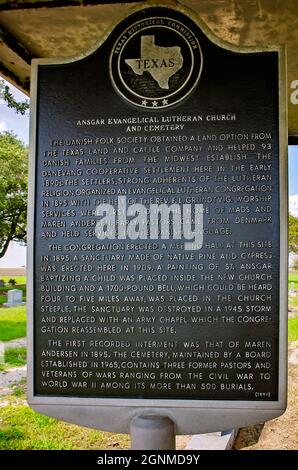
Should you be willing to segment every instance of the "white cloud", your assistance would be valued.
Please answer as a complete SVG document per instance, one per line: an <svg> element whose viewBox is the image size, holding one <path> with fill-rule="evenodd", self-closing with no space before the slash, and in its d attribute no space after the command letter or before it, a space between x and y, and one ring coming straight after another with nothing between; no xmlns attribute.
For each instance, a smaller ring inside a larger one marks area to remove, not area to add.
<svg viewBox="0 0 298 470"><path fill-rule="evenodd" d="M296 217L298 217L298 194L294 194L296 195L290 195L289 198L289 212Z"/></svg>
<svg viewBox="0 0 298 470"><path fill-rule="evenodd" d="M7 126L5 122L4 121L0 121L0 133L3 132L7 130Z"/></svg>

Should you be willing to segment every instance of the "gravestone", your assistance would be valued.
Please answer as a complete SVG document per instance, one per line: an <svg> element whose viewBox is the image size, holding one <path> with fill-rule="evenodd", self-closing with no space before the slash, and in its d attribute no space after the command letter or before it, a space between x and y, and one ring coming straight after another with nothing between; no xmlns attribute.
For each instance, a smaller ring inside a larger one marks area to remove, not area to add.
<svg viewBox="0 0 298 470"><path fill-rule="evenodd" d="M24 304L23 299L23 294L22 290L16 289L12 289L7 292L7 302L3 304L6 307L11 307L15 306L22 305Z"/></svg>
<svg viewBox="0 0 298 470"><path fill-rule="evenodd" d="M30 233L29 238L29 339L29 403L37 411L83 425L120 432L128 432L132 419L145 413L170 417L180 434L218 431L262 421L280 415L286 407L286 335L287 295L286 116L284 52L282 47L240 48L222 42L191 12L178 6L138 8L118 25L93 52L83 57L67 61L34 60L32 85ZM173 220L185 207L202 206L203 227L197 227L196 235L202 235L202 243L193 244L186 235L196 217L191 220L187 231L182 219L180 229L162 237L163 225L170 224L170 216L166 211L154 236L148 235L152 220L146 219L142 236L135 236L142 222L132 219L131 206L147 214L155 207L174 205ZM112 215L107 237L95 235L103 208Z"/></svg>
<svg viewBox="0 0 298 470"><path fill-rule="evenodd" d="M289 296L293 297L297 296L296 295L295 283L293 282L292 281L290 285Z"/></svg>

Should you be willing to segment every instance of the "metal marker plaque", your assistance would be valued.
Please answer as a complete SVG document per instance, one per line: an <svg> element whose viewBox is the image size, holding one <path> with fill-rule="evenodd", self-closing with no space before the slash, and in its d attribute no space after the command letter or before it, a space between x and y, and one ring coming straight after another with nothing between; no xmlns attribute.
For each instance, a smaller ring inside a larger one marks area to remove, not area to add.
<svg viewBox="0 0 298 470"><path fill-rule="evenodd" d="M180 433L223 429L279 415L285 405L286 236L285 134L286 122L283 76L283 50L275 47L264 50L240 49L219 42L192 13L179 8L149 7L135 12L119 24L92 53L66 63L40 60L35 62L32 127L30 268L31 272L31 371L29 401L39 411L81 424L120 431L127 431L131 417L145 410L170 416L175 422ZM107 213L112 217L99 237L97 231ZM196 208L200 208L202 225L196 225ZM219 409L229 410L221 419Z"/></svg>

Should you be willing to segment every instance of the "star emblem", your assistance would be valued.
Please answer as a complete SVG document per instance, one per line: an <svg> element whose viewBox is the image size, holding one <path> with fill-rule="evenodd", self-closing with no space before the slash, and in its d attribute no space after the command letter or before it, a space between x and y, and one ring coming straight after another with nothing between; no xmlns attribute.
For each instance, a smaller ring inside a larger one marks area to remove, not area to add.
<svg viewBox="0 0 298 470"><path fill-rule="evenodd" d="M143 100L142 103L143 106L146 106L148 102L146 101L148 100Z"/></svg>
<svg viewBox="0 0 298 470"><path fill-rule="evenodd" d="M153 107L157 107L158 106L158 102L157 101L153 101L152 104Z"/></svg>
<svg viewBox="0 0 298 470"><path fill-rule="evenodd" d="M168 104L168 100L164 99L163 98L162 103L163 105L167 105Z"/></svg>

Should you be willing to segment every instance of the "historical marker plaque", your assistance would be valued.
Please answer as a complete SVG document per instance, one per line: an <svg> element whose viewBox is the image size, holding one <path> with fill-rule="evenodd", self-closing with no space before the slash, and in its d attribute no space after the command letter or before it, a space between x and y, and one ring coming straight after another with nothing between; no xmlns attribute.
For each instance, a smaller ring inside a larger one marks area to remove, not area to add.
<svg viewBox="0 0 298 470"><path fill-rule="evenodd" d="M31 271L32 333L30 402L37 410L79 423L121 431L126 430L131 416L145 409L169 415L176 421L179 433L229 427L279 415L284 407L285 392L286 236L285 131L286 119L283 91L283 49L241 50L221 43L196 19L179 8L152 7L136 11L120 23L97 49L85 57L68 62L36 61L33 97L31 183ZM96 232L104 203L113 216L109 236L98 238ZM153 233L152 211L161 206L174 209L171 214L163 211L158 230ZM203 226L198 226L192 209L201 207ZM178 231L169 227L179 214L181 225ZM220 408L230 410L221 420L214 417ZM209 424L200 422L208 411ZM162 231L168 222L168 236Z"/></svg>

